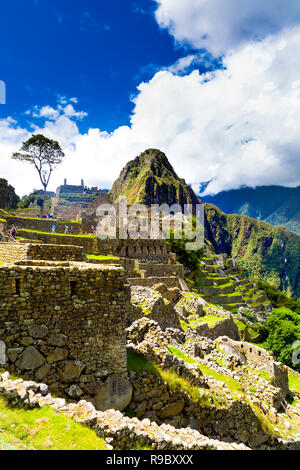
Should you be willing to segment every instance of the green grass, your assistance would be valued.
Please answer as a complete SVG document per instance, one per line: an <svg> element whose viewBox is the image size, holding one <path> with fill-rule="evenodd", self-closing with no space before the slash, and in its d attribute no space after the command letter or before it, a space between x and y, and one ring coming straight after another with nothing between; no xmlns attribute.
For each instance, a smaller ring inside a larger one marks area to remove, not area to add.
<svg viewBox="0 0 300 470"><path fill-rule="evenodd" d="M295 392L300 393L300 377L298 374L294 373L290 370L289 371L289 386L291 390Z"/></svg>
<svg viewBox="0 0 300 470"><path fill-rule="evenodd" d="M187 356L180 350L174 347L170 346L168 346L167 349L168 349L170 353L174 355L180 359L182 359L186 362L192 364L198 363L197 362L197 361Z"/></svg>
<svg viewBox="0 0 300 470"><path fill-rule="evenodd" d="M271 374L266 373L268 372L256 370L248 366L247 365L247 369L251 372L264 379L267 381L270 381L271 377L272 377Z"/></svg>
<svg viewBox="0 0 300 470"><path fill-rule="evenodd" d="M234 392L242 392L241 385L237 381L231 378L219 373L205 365L200 363L197 361L187 356L180 350L172 346L168 346L169 351L174 355L179 358L184 360L185 362L194 364L198 364L199 367L203 375L207 375L213 377L215 380L226 383L229 389Z"/></svg>
<svg viewBox="0 0 300 470"><path fill-rule="evenodd" d="M157 369L154 363L149 362L140 355L132 351L127 351L127 367L129 372L134 371L138 373L141 372L146 371L154 375L157 375Z"/></svg>
<svg viewBox="0 0 300 470"><path fill-rule="evenodd" d="M10 216L16 219L25 220L42 221L46 221L54 223L67 224L68 222L68 224L72 223L73 224L77 224L81 225L81 222L73 220L72 221L68 221L53 219L47 219L35 217L25 217L19 216L15 215L17 216Z"/></svg>
<svg viewBox="0 0 300 470"><path fill-rule="evenodd" d="M127 351L128 370L138 372L136 373L141 373L145 371L155 376L161 377L162 380L168 384L170 390L175 392L178 391L185 391L194 401L199 402L204 405L209 405L211 402L211 398L218 406L218 401L214 396L207 394L201 394L200 391L201 389L192 385L188 380L184 378L179 376L174 370L168 370L162 369L154 363L148 361L141 356L136 353L132 351Z"/></svg>
<svg viewBox="0 0 300 470"><path fill-rule="evenodd" d="M184 331L186 331L189 327L194 328L198 328L196 327L203 325L201 324L207 323L210 328L214 327L216 323L220 321L224 318L211 315L206 315L203 317L199 317L196 315L189 315L186 320L180 320L181 325Z"/></svg>
<svg viewBox="0 0 300 470"><path fill-rule="evenodd" d="M119 259L118 257L102 255L98 255L88 254L86 255L87 259L98 260L114 260L118 261Z"/></svg>
<svg viewBox="0 0 300 470"><path fill-rule="evenodd" d="M25 229L21 228L20 231L28 233L35 233L44 235L55 236L67 237L80 238L97 238L96 235L92 234L76 234L78 235L66 234L56 233L55 231L54 235L52 232L45 232L34 230L29 229Z"/></svg>
<svg viewBox="0 0 300 470"><path fill-rule="evenodd" d="M28 410L8 407L4 400L0 399L0 449L10 449L1 442L2 441L9 445L16 450L106 450L106 443L96 435L95 431L73 421L65 415L61 413L57 414L54 409L47 407L40 409Z"/></svg>
<svg viewBox="0 0 300 470"><path fill-rule="evenodd" d="M214 370L203 364L199 364L199 367L203 374L204 375L212 376L215 380L222 382L224 382L227 386L232 392L242 392L242 389L240 384L234 379L226 376L222 374L220 374Z"/></svg>
<svg viewBox="0 0 300 470"><path fill-rule="evenodd" d="M246 329L246 325L242 322L240 320L234 319L234 322L240 331L244 331Z"/></svg>

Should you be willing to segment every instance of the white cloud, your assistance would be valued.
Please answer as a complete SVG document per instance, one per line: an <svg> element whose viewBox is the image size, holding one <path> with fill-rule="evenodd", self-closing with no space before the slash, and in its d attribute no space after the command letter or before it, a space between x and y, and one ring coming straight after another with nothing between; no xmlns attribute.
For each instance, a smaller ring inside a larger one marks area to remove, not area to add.
<svg viewBox="0 0 300 470"><path fill-rule="evenodd" d="M300 113L300 27L287 32L283 31L260 42L251 43L225 56L223 60L226 69L202 75L197 70L183 77L166 70L159 72L147 83L141 83L134 101L135 107L130 127L122 126L110 134L100 129L90 129L88 133L81 135L76 121L80 118L82 111L57 104L58 116L54 119L49 117L53 112L48 109L48 116L43 125L35 125L34 130L61 142L67 156L65 162L53 176L51 187L55 188L66 176L70 182L78 183L82 177L91 185L110 186L128 160L133 158L146 148L155 147L165 151L178 174L191 184L215 178L208 190L216 192L245 185L281 184L289 186L300 185L300 135L299 131ZM19 147L22 141L30 135L26 129L20 129L12 119L0 120L0 175L16 186L19 193L30 191L33 186L39 187L38 178L32 179L32 170L21 164L10 160L9 155Z"/></svg>
<svg viewBox="0 0 300 470"><path fill-rule="evenodd" d="M248 41L255 40L262 40L270 34L277 33L287 27L294 26L300 22L300 0L180 0L155 0L158 5L155 15L158 23L162 28L167 28L172 36L180 43L188 44L197 49L205 48L216 56L221 55L238 46Z"/></svg>

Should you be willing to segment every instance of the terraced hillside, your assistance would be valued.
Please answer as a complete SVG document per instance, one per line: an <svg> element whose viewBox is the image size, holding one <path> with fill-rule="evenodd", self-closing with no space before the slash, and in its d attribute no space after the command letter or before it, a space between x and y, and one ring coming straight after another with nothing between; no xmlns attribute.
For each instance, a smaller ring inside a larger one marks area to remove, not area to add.
<svg viewBox="0 0 300 470"><path fill-rule="evenodd" d="M254 311L260 312L271 310L271 304L264 292L259 290L254 282L247 278L243 271L232 260L231 267L227 268L214 257L206 257L201 260L199 269L193 275L193 280L189 279L187 281L191 289L196 291L208 302L222 307L227 310L235 312L241 307L249 307Z"/></svg>
<svg viewBox="0 0 300 470"><path fill-rule="evenodd" d="M283 291L288 292L297 297L300 297L300 237L284 228L273 226L265 222L255 220L243 215L228 215L223 212L217 207L211 204L205 204L205 225L206 237L212 245L215 252L219 254L224 253L237 260L246 271L249 276L258 279L263 279Z"/></svg>

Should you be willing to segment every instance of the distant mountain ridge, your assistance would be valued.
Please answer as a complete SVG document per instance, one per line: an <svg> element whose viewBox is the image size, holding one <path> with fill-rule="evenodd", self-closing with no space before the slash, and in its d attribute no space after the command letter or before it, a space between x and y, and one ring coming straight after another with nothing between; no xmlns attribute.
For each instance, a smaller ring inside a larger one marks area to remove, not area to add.
<svg viewBox="0 0 300 470"><path fill-rule="evenodd" d="M202 201L216 205L223 211L228 214L237 214L246 215L252 218L265 221L273 225L280 225L300 235L300 186L295 188L289 188L281 186L261 186L255 188L245 187L234 190L224 191L212 196L201 196Z"/></svg>

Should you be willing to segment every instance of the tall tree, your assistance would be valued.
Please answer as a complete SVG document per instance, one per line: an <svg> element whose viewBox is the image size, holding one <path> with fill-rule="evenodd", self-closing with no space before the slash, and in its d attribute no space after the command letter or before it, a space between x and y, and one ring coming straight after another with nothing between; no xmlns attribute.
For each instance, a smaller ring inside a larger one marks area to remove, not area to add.
<svg viewBox="0 0 300 470"><path fill-rule="evenodd" d="M12 158L24 162L28 162L34 166L38 173L45 192L49 183L51 175L56 166L60 164L65 156L58 142L47 138L42 135L33 135L30 139L24 142L19 152L13 154Z"/></svg>

